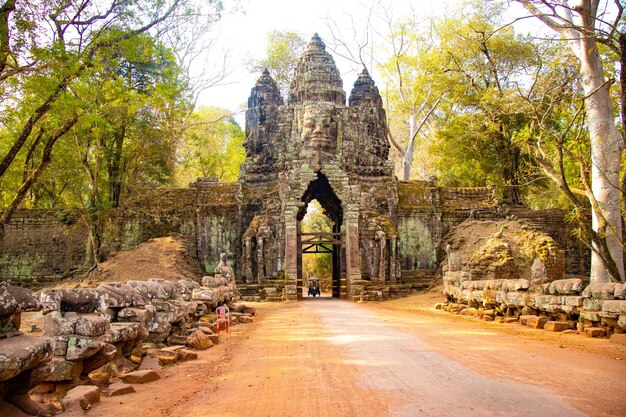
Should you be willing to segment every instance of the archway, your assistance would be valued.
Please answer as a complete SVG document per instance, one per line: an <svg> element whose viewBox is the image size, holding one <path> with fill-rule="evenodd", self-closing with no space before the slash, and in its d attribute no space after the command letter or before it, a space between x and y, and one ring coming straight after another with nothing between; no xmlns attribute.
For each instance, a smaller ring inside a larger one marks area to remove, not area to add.
<svg viewBox="0 0 626 417"><path fill-rule="evenodd" d="M343 211L341 202L332 189L328 180L324 175L318 172L316 180L311 182L301 199L303 203L297 214L297 245L298 249L297 266L297 277L298 299L303 298L303 253L331 253L332 277L332 297L345 298L346 292L345 279L341 280L345 275L345 253L342 243L341 227L343 223ZM332 224L332 232L325 232L303 233L301 223L305 216L309 205L313 200L317 201Z"/></svg>

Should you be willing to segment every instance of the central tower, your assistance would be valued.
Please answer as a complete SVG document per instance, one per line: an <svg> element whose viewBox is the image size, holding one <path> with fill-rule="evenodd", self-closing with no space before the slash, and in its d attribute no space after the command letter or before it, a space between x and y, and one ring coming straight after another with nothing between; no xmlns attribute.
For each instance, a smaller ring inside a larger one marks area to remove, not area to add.
<svg viewBox="0 0 626 417"><path fill-rule="evenodd" d="M301 250L300 223L308 204L316 198L334 224L333 274L337 297L359 296L365 282L396 282L400 279L395 218L397 206L397 186L390 161L385 113L379 92L365 68L356 80L347 104L342 82L338 69L317 33L309 43L294 72L286 105L270 73L265 70L252 90L246 114L246 160L241 169L239 198L243 223L241 246L241 280L252 287L284 286L287 299L301 296Z"/></svg>

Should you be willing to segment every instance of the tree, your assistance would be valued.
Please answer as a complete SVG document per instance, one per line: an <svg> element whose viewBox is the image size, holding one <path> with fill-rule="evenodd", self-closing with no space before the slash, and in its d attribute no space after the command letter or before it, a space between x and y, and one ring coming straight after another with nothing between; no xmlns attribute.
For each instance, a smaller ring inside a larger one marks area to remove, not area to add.
<svg viewBox="0 0 626 417"><path fill-rule="evenodd" d="M275 81L283 97L287 97L288 93L289 85L299 59L302 54L307 43L308 42L295 32L285 31L273 30L267 34L266 57L260 60L250 62L248 66L251 72L260 73L267 68Z"/></svg>
<svg viewBox="0 0 626 417"><path fill-rule="evenodd" d="M405 181L410 180L416 148L416 143L420 136L425 137L423 133L425 127L429 127L427 123L441 100L441 96L433 91L433 84L428 80L434 75L432 63L434 56L430 53L433 47L433 37L432 28L423 28L415 17L398 22L394 22L386 9L386 23L389 31L388 40L390 48L391 58L385 63L379 66L383 75L383 96L386 104L388 117L388 137L391 144L400 153L401 179Z"/></svg>
<svg viewBox="0 0 626 417"><path fill-rule="evenodd" d="M114 0L96 5L88 1L72 1L55 4L44 0L17 3L11 0L5 0L0 7L0 98L2 102L1 123L9 128L5 131L7 141L0 162L0 181L4 184L10 170L18 169L14 164L22 158L24 147L29 148L27 159L34 155L41 154L41 159L20 183L0 219L0 233L30 189L38 180L50 163L55 144L77 125L89 112L80 100L76 100L80 85L97 73L99 59L133 37L147 32L160 33L167 30L173 18L184 21L190 12L184 0L126 2Z"/></svg>
<svg viewBox="0 0 626 417"><path fill-rule="evenodd" d="M244 134L241 128L236 122L228 110L211 107L201 107L192 114L187 127L183 134L177 149L176 183L180 186L185 186L199 177L213 177L221 181L237 181L239 173L239 166L245 161L245 150L243 146Z"/></svg>
<svg viewBox="0 0 626 417"><path fill-rule="evenodd" d="M580 0L575 2L546 0L531 1L525 0L518 0L529 12L563 37L580 63L581 81L584 92L584 108L586 112L586 121L590 142L591 163L590 182L584 190L592 208L592 226L590 238L592 242L591 282L624 281L624 267L622 237L622 221L620 201L621 194L619 177L624 145L624 140L614 121L614 110L610 94L610 84L605 78L603 64L598 48L598 41L606 33L620 45L624 45L623 22L623 7L619 0L613 3L614 11L609 10L610 3L604 3L601 10L599 0ZM603 17L612 15L616 18L606 22ZM582 180L588 180L585 174Z"/></svg>

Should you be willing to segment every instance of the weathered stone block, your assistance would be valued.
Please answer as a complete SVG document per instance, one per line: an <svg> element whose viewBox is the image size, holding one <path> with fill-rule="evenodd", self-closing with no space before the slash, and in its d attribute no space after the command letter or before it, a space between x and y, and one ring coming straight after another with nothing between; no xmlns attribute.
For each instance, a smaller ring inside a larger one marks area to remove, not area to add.
<svg viewBox="0 0 626 417"><path fill-rule="evenodd" d="M626 314L626 300L605 300L602 305L602 311L611 313L622 314Z"/></svg>
<svg viewBox="0 0 626 417"><path fill-rule="evenodd" d="M55 357L50 361L34 369L30 379L34 383L45 382L43 381L51 382L68 381L77 378L81 373L83 369L83 361L69 361L62 357Z"/></svg>
<svg viewBox="0 0 626 417"><path fill-rule="evenodd" d="M550 283L548 289L549 293L555 295L576 295L583 291L583 283L581 279L576 278L567 279L557 280Z"/></svg>
<svg viewBox="0 0 626 417"><path fill-rule="evenodd" d="M124 374L121 378L123 382L130 384L141 384L151 382L160 379L160 375L153 370L142 370L140 371L136 371Z"/></svg>
<svg viewBox="0 0 626 417"><path fill-rule="evenodd" d="M26 370L34 368L51 360L53 356L53 349L52 342L45 338L24 335L17 337L0 339L0 382L14 377Z"/></svg>
<svg viewBox="0 0 626 417"><path fill-rule="evenodd" d="M132 385L120 382L116 382L108 386L107 390L108 396L116 396L123 395L135 392L135 390L133 386Z"/></svg>
<svg viewBox="0 0 626 417"><path fill-rule="evenodd" d="M92 404L94 404L100 401L100 392L98 386L88 385L81 385L71 389L61 401L64 410L76 409L79 405L84 411L90 409Z"/></svg>
<svg viewBox="0 0 626 417"><path fill-rule="evenodd" d="M531 316L527 319L526 324L527 326L533 328L539 329L543 329L545 325L549 320L547 317Z"/></svg>
<svg viewBox="0 0 626 417"><path fill-rule="evenodd" d="M193 349L202 350L207 349L213 345L211 340L203 331L197 330L191 334L187 339L186 345Z"/></svg>
<svg viewBox="0 0 626 417"><path fill-rule="evenodd" d="M99 293L93 289L48 289L40 291L39 295L39 301L43 304L45 309L47 305L52 306L58 304L61 311L64 312L71 312L88 313L96 311L98 305Z"/></svg>
<svg viewBox="0 0 626 417"><path fill-rule="evenodd" d="M532 317L537 317L534 315L521 315L519 318L519 320L520 324L525 325L527 324L528 320Z"/></svg>
<svg viewBox="0 0 626 417"><path fill-rule="evenodd" d="M584 303L585 298L581 296L565 296L563 297L562 298L562 303L567 306L578 307L582 307Z"/></svg>
<svg viewBox="0 0 626 417"><path fill-rule="evenodd" d="M3 281L0 281L0 316L8 316L27 311L39 311L42 307L41 303L35 298L31 292L20 287L14 286Z"/></svg>
<svg viewBox="0 0 626 417"><path fill-rule="evenodd" d="M518 279L514 280L503 280L502 287L503 291L527 291L530 287L530 281L526 279Z"/></svg>
<svg viewBox="0 0 626 417"><path fill-rule="evenodd" d="M622 289L621 284L615 283L592 283L584 289L582 295L585 297L605 300L609 300L614 299L616 288L619 292Z"/></svg>
<svg viewBox="0 0 626 417"><path fill-rule="evenodd" d="M620 315L618 319L618 325L621 329L625 329L626 331L626 315Z"/></svg>
<svg viewBox="0 0 626 417"><path fill-rule="evenodd" d="M103 335L109 328L109 320L106 319L96 314L82 314L77 318L75 325L75 333L78 335L87 336L91 336L93 337Z"/></svg>
<svg viewBox="0 0 626 417"><path fill-rule="evenodd" d="M588 327L584 329L586 337L603 337L607 334L606 333L605 329L598 327Z"/></svg>
<svg viewBox="0 0 626 417"><path fill-rule="evenodd" d="M75 333L75 326L77 317L64 318L60 311L54 311L44 316L43 329L43 334L47 336L52 336L71 335Z"/></svg>
<svg viewBox="0 0 626 417"><path fill-rule="evenodd" d="M597 311L581 311L580 313L580 317L585 320L587 320L591 322L597 322L601 320L601 318Z"/></svg>
<svg viewBox="0 0 626 417"><path fill-rule="evenodd" d="M602 311L605 300L601 299L593 299L585 298L583 301L583 307L585 310L594 311Z"/></svg>
<svg viewBox="0 0 626 417"><path fill-rule="evenodd" d="M475 308L469 307L471 308L466 308L460 312L461 315L470 316L478 316L478 310Z"/></svg>
<svg viewBox="0 0 626 417"><path fill-rule="evenodd" d="M550 321L546 322L544 326L543 325L544 330L556 332L561 332L565 330L571 329L572 327L570 322L558 321Z"/></svg>
<svg viewBox="0 0 626 417"><path fill-rule="evenodd" d="M68 340L68 344L66 358L71 361L82 360L92 356L98 352L105 344L103 341L84 336L71 336Z"/></svg>

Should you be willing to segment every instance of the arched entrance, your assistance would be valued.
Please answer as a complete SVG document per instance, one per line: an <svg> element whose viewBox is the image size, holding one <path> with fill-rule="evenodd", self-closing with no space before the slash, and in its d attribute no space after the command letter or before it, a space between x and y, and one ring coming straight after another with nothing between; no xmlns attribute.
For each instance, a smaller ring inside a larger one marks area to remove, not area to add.
<svg viewBox="0 0 626 417"><path fill-rule="evenodd" d="M311 182L301 199L302 204L297 214L297 279L298 299L303 298L303 253L332 253L332 297L346 298L347 289L345 279L345 252L342 242L343 211L341 202L332 189L328 180L324 175L318 172L316 180ZM333 222L332 232L302 232L301 222L306 214L308 206L313 200L317 200L323 209L325 215Z"/></svg>

